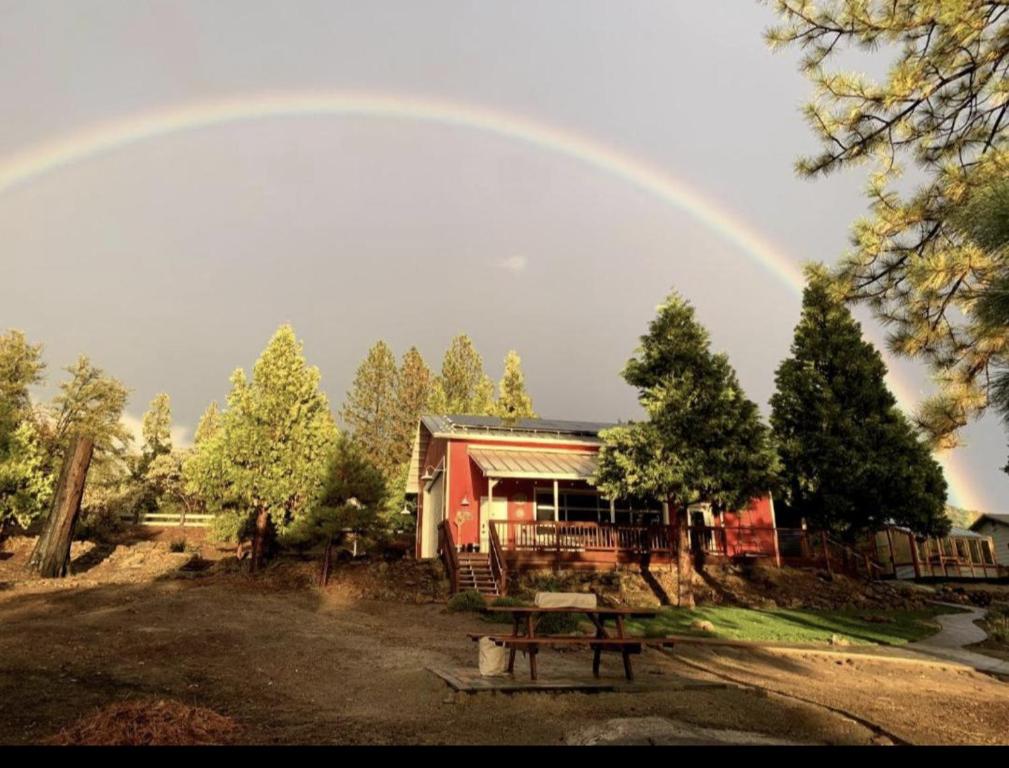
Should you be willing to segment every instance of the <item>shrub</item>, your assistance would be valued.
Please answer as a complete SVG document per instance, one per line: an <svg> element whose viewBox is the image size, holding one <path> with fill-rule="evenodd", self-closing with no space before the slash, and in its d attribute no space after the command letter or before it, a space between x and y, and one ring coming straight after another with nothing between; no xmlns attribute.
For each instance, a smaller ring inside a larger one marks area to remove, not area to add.
<svg viewBox="0 0 1009 768"><path fill-rule="evenodd" d="M185 538L180 537L172 540L169 544L169 550L175 553L184 552L186 549L186 542Z"/></svg>
<svg viewBox="0 0 1009 768"><path fill-rule="evenodd" d="M75 538L82 540L88 540L98 542L106 542L115 534L121 531L124 527L116 510L107 508L96 508L84 511L80 516L75 531Z"/></svg>
<svg viewBox="0 0 1009 768"><path fill-rule="evenodd" d="M208 538L217 543L237 543L246 533L249 526L249 516L232 510L222 510L213 517L208 530Z"/></svg>
<svg viewBox="0 0 1009 768"><path fill-rule="evenodd" d="M566 613L546 613L541 616L536 628L536 633L542 635L562 635L577 633L581 620L578 614Z"/></svg>
<svg viewBox="0 0 1009 768"><path fill-rule="evenodd" d="M501 596L492 601L491 606L496 607L502 607L523 606L528 604L519 598L511 596ZM512 616L507 613L487 613L483 618L487 621L493 623L510 624L512 621Z"/></svg>
<svg viewBox="0 0 1009 768"><path fill-rule="evenodd" d="M481 612L486 608L486 603L482 595L477 590L466 590L455 595L449 599L447 606L448 610L454 612Z"/></svg>

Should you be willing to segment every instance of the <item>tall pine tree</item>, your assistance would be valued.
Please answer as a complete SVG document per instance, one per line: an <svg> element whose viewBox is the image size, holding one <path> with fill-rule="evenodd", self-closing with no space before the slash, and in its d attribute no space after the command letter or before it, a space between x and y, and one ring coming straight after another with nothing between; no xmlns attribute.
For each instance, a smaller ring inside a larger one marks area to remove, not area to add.
<svg viewBox="0 0 1009 768"><path fill-rule="evenodd" d="M369 351L365 359L358 368L341 413L343 423L352 432L356 442L366 453L374 464L388 477L392 475L398 462L398 453L396 444L398 371L394 354L387 344L380 340Z"/></svg>
<svg viewBox="0 0 1009 768"><path fill-rule="evenodd" d="M791 45L804 51L799 65L816 90L805 112L821 150L798 162L799 173L811 177L868 165L868 215L853 223L853 247L841 262L840 275L850 298L866 302L889 327L891 347L899 353L928 361L939 375L940 393L918 415L932 440L948 447L956 444L955 431L992 404L991 368L1009 340L1007 328L976 322L977 299L998 292L999 260L991 252L979 247L957 227L958 211L975 191L1009 175L1009 110L1006 105L1006 83L1009 78L1009 18L1005 3L980 0L774 0L783 21L766 35L773 46ZM853 66L860 55L871 67ZM876 68L883 77L864 73Z"/></svg>
<svg viewBox="0 0 1009 768"><path fill-rule="evenodd" d="M444 413L474 415L491 415L494 406L493 383L484 371L483 360L470 338L463 333L454 338L444 356L440 375L436 383L432 400L433 410Z"/></svg>
<svg viewBox="0 0 1009 768"><path fill-rule="evenodd" d="M231 376L232 388L218 429L198 444L196 465L186 475L211 508L234 507L244 519L255 518L255 530L252 561L254 569L262 559L271 529L283 533L317 504L338 434L326 396L319 390L320 374L317 368L306 364L302 347L290 325L280 326L254 366L250 380L240 368Z"/></svg>
<svg viewBox="0 0 1009 768"><path fill-rule="evenodd" d="M635 355L625 366L623 378L638 390L638 398L649 420L604 430L596 484L610 498L643 496L668 501L678 523L678 603L692 607L691 565L687 534L687 507L696 503L709 503L717 510L740 508L772 488L777 461L766 426L760 420L757 406L746 397L725 354L712 353L707 331L696 321L692 307L674 292L660 307Z"/></svg>
<svg viewBox="0 0 1009 768"><path fill-rule="evenodd" d="M396 396L394 435L394 459L398 467L409 461L413 446L419 419L423 413L427 411L432 396L434 377L420 353L415 347L411 347L404 355L398 373Z"/></svg>
<svg viewBox="0 0 1009 768"><path fill-rule="evenodd" d="M499 384L498 398L494 406L494 415L509 421L536 417L531 398L526 389L524 377L521 366L521 360L516 351L512 350L507 353L505 360L504 374Z"/></svg>
<svg viewBox="0 0 1009 768"><path fill-rule="evenodd" d="M771 400L771 422L783 466L782 519L794 525L803 517L813 526L852 540L890 520L924 534L942 533L948 525L943 514L947 486L940 468L901 412L885 383L886 368L877 350L862 338L861 328L841 301L832 295L828 277L822 269L809 268L801 319L796 329L790 357L781 363L776 374L777 389Z"/></svg>

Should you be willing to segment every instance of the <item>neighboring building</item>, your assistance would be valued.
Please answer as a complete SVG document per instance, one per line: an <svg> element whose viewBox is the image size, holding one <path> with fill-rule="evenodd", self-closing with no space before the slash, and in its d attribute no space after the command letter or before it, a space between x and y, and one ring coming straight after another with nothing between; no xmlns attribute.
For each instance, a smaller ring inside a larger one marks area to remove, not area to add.
<svg viewBox="0 0 1009 768"><path fill-rule="evenodd" d="M1009 566L1009 514L996 514L984 513L970 527L971 531L991 538L996 562L1004 566Z"/></svg>
<svg viewBox="0 0 1009 768"><path fill-rule="evenodd" d="M891 524L875 534L874 538L870 543L873 557L882 569L882 573L900 579L994 579L1003 577L1005 572L994 555L995 543L991 537L980 532L955 527L943 538L915 536L909 529Z"/></svg>
<svg viewBox="0 0 1009 768"><path fill-rule="evenodd" d="M494 417L450 416L423 416L418 426L406 491L417 496L416 556L428 559L447 553L457 588L477 586L490 593L503 592L503 573L512 568L558 567L596 569L643 561L652 564L672 562L676 538L667 504L652 499L605 499L591 484L601 443L599 432L613 424L526 418L510 424ZM774 512L770 495L756 500L745 510L720 515L703 506L690 509L691 547L713 557L777 557Z"/></svg>

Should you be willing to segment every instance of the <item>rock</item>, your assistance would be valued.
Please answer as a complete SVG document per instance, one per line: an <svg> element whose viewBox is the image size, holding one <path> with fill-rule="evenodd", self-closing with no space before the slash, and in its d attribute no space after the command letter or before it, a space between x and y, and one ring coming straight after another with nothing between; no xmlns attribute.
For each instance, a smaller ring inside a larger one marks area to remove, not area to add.
<svg viewBox="0 0 1009 768"><path fill-rule="evenodd" d="M692 629L712 633L715 631L715 627L710 621L698 619L695 619L690 625Z"/></svg>

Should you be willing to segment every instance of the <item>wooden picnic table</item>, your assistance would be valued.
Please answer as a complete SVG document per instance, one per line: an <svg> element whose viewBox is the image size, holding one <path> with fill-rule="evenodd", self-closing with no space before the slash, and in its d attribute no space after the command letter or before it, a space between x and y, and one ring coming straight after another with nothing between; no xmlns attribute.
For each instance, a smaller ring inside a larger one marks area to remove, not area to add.
<svg viewBox="0 0 1009 768"><path fill-rule="evenodd" d="M516 651L521 648L529 657L531 679L537 679L536 656L541 645L554 646L585 644L593 648L593 675L598 678L602 651L619 651L623 659L625 674L628 680L634 680L630 657L630 653L640 653L642 639L626 637L624 619L629 618L654 618L657 614L656 610L634 608L614 608L494 606L486 608L487 613L510 613L514 622L511 636L491 636L492 640L509 648L508 672L513 674ZM544 615L556 613L569 614L581 614L587 616L596 629L595 636L545 636L536 634L537 626ZM611 634L606 625L608 620L613 620L616 634Z"/></svg>

